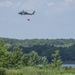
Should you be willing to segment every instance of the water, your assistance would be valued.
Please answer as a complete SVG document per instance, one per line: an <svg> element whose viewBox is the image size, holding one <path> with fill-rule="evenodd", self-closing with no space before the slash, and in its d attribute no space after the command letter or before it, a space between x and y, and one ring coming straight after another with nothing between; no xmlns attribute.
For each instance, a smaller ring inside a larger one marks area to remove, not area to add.
<svg viewBox="0 0 75 75"><path fill-rule="evenodd" d="M67 66L65 67L71 67L75 68L75 64L62 64L63 67ZM40 64L37 66L42 66L42 64Z"/></svg>
<svg viewBox="0 0 75 75"><path fill-rule="evenodd" d="M75 64L62 64L62 66L73 67L75 68Z"/></svg>

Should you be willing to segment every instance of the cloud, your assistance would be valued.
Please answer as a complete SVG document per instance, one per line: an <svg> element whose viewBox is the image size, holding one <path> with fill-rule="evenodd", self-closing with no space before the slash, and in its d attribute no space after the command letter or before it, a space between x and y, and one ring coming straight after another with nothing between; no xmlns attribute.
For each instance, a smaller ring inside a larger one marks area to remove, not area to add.
<svg viewBox="0 0 75 75"><path fill-rule="evenodd" d="M3 1L5 2L0 2L0 7L8 7L13 5L12 2L8 1Z"/></svg>
<svg viewBox="0 0 75 75"><path fill-rule="evenodd" d="M22 9L29 10L33 10L41 8L46 2L48 0L28 0L22 1L18 0L20 1L16 1L12 2L11 0L9 1L4 1L0 2L0 8L4 8L9 7L7 8L12 7L16 7L22 10Z"/></svg>
<svg viewBox="0 0 75 75"><path fill-rule="evenodd" d="M58 1L52 0L54 1L50 0L30 0L20 1L21 0L13 2L11 1L4 1L0 2L0 8L6 7L4 8L9 7L18 7L16 8L23 10L21 9L28 10L36 10L40 9L43 10L44 8L48 8L44 10L46 10L59 11L64 10L73 6L75 6L75 0L64 0L60 1L56 0Z"/></svg>
<svg viewBox="0 0 75 75"><path fill-rule="evenodd" d="M75 0L64 0L64 5L69 6L73 6L74 5L75 7Z"/></svg>
<svg viewBox="0 0 75 75"><path fill-rule="evenodd" d="M18 2L19 3L14 3L10 1L2 1L4 2L0 2L0 8L7 7L17 7L21 4Z"/></svg>
<svg viewBox="0 0 75 75"><path fill-rule="evenodd" d="M75 0L64 0L65 3L70 4L75 2Z"/></svg>
<svg viewBox="0 0 75 75"><path fill-rule="evenodd" d="M55 6L55 3L53 2L51 2L46 4L49 6Z"/></svg>
<svg viewBox="0 0 75 75"><path fill-rule="evenodd" d="M50 1L47 3L47 7L52 10L58 11L62 11L68 9L72 8L70 7L75 7L75 0L65 0L61 1L55 1L57 2L53 1L54 2Z"/></svg>
<svg viewBox="0 0 75 75"><path fill-rule="evenodd" d="M39 0L27 0L29 1L25 2L21 5L21 9L25 9L28 10L33 9L39 6L37 5L38 1Z"/></svg>
<svg viewBox="0 0 75 75"><path fill-rule="evenodd" d="M46 2L48 0L29 0L24 3L23 4L21 7L23 9L29 9L27 10L34 9L38 9L42 7Z"/></svg>

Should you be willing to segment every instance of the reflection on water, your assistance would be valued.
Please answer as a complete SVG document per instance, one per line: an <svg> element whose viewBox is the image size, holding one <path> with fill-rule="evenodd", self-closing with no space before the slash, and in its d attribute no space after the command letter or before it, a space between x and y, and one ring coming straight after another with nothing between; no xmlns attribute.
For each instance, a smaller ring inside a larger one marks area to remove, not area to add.
<svg viewBox="0 0 75 75"><path fill-rule="evenodd" d="M62 64L62 66L73 67L75 67L75 64Z"/></svg>

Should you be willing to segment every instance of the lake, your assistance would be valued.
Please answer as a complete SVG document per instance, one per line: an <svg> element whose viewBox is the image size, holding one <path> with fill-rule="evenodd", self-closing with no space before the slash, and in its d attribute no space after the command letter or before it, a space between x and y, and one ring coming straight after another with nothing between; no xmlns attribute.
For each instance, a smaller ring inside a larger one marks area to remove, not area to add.
<svg viewBox="0 0 75 75"><path fill-rule="evenodd" d="M75 67L75 64L62 64L62 66L64 66L71 67L69 66L74 67Z"/></svg>
<svg viewBox="0 0 75 75"><path fill-rule="evenodd" d="M75 64L62 64L63 67L67 66L68 67L74 67L75 69ZM37 66L42 66L42 64L40 64Z"/></svg>

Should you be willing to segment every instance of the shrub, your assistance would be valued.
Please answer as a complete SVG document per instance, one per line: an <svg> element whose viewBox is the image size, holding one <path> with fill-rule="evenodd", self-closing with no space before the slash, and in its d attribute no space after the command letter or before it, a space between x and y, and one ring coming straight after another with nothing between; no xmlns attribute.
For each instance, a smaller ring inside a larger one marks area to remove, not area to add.
<svg viewBox="0 0 75 75"><path fill-rule="evenodd" d="M0 68L0 75L6 75L5 71L7 71L3 68Z"/></svg>

